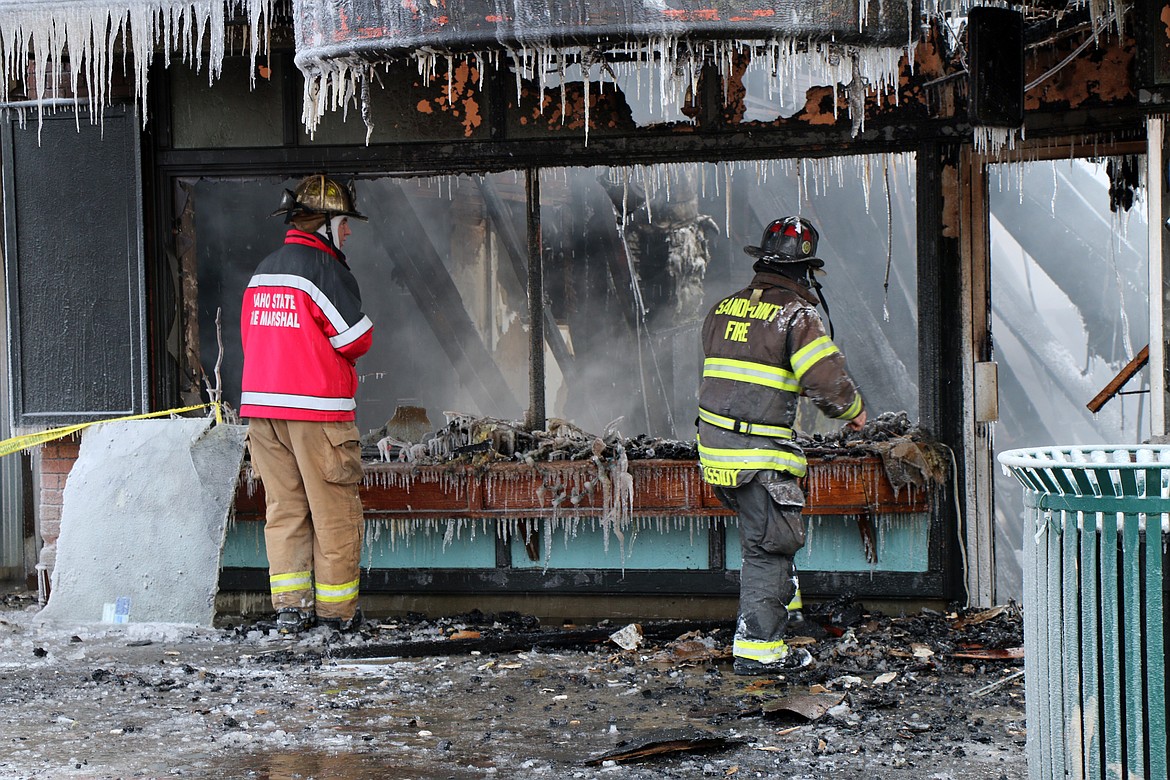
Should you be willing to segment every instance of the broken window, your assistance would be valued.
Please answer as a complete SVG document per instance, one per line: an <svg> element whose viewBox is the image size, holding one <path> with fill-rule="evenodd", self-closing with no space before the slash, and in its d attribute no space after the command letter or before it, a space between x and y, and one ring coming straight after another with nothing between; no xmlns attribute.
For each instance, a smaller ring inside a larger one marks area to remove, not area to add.
<svg viewBox="0 0 1170 780"><path fill-rule="evenodd" d="M758 244L765 224L787 214L804 214L821 230L819 254L826 262L823 284L835 333L873 413L902 410L917 418L917 348L912 157L874 157L825 160L552 169L541 171L540 224L544 270L545 412L597 433L618 418L622 434L692 439L701 356L699 333L704 315L717 300L749 283L753 271L743 246ZM375 323L374 348L359 361L358 422L363 431L379 428L402 406L424 406L432 429L442 426L447 411L515 420L529 405L526 177L508 173L425 178L363 177L356 182L359 208L370 220L357 225L345 249L362 290L365 311ZM268 215L278 204L280 191L296 182L204 179L184 185L193 205L188 216L196 235L195 254L182 261L197 272L199 361L209 373L219 351L214 316L222 309L224 400L238 404L241 360L238 321L242 293L255 265L281 242L285 226ZM806 431L835 430L840 425L810 410L800 421Z"/></svg>
<svg viewBox="0 0 1170 780"><path fill-rule="evenodd" d="M1148 255L1145 207L1124 209L1125 200L1133 205L1134 187L1126 198L1118 199L1118 174L1110 177L1109 170L1137 164L1136 158L1118 158L1097 163L1079 159L992 166L990 179L992 332L998 369L1000 421L995 440L997 453L1015 448L1145 440L1149 435L1148 372L1142 371L1095 415L1086 406L1145 345L1148 332ZM1022 488L1015 478L996 472L997 601L1020 597ZM1111 211L1111 197L1119 208Z"/></svg>

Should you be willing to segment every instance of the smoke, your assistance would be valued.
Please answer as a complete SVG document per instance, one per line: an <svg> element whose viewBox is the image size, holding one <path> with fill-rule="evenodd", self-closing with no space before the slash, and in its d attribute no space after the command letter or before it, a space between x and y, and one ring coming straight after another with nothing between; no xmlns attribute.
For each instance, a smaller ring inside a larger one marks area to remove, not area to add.
<svg viewBox="0 0 1170 780"><path fill-rule="evenodd" d="M884 197L871 215L856 175L875 177L867 186L884 187L879 166L860 158L827 166L684 164L630 168L573 168L541 172L544 298L568 352L563 365L549 346L545 355L546 414L597 432L619 417L623 434L691 439L701 361L699 327L710 305L750 282L753 271L742 246L757 243L764 226L774 218L799 211L817 223L828 274L824 279L839 342L872 410L917 412L917 339L913 300L915 288L912 164L898 158L907 180L891 187L895 232L889 237ZM424 406L437 427L446 410L516 420L528 406L529 379L524 179L512 172L479 177L367 178L356 181L360 208L371 221L357 224L344 250L362 290L364 309L375 323L374 347L359 363L359 428L379 429L401 404ZM238 404L239 336L235 329L243 290L254 266L279 243L285 226L266 216L292 181L201 180L193 189L199 263L201 352L204 365L214 365L214 314L221 306L226 327L225 398ZM881 284L888 258L892 260L891 318L883 321ZM500 213L487 206L495 197ZM884 252L892 238L892 258Z"/></svg>

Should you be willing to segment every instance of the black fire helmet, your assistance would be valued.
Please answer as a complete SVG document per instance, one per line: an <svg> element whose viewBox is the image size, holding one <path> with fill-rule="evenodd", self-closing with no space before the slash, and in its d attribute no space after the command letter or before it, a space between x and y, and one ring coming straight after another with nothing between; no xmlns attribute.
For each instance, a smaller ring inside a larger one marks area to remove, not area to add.
<svg viewBox="0 0 1170 780"><path fill-rule="evenodd" d="M789 216L772 221L765 229L759 246L745 246L744 250L746 254L766 263L784 264L793 263L806 263L811 269L823 268L824 262L815 256L819 238L818 230L808 221L798 216Z"/></svg>

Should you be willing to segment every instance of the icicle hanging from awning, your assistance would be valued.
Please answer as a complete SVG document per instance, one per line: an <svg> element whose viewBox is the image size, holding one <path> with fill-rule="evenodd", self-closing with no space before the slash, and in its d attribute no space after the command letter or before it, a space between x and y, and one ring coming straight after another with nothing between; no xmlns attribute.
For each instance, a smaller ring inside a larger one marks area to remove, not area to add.
<svg viewBox="0 0 1170 780"><path fill-rule="evenodd" d="M147 97L147 78L150 60L157 51L169 66L172 54L197 69L202 66L202 52L206 48L209 81L218 77L225 52L229 22L238 18L247 23L246 44L253 59L267 49L272 0L120 0L0 0L0 61L4 67L0 85L0 103L12 104L12 88L15 84L22 99L43 109L46 100L52 100L65 77L75 106L80 102L79 91L88 94L90 113L94 122L110 99L111 78L119 61L129 76L132 72L136 106L144 107ZM141 111L144 125L147 112Z"/></svg>
<svg viewBox="0 0 1170 780"><path fill-rule="evenodd" d="M659 69L663 98L678 103L696 89L702 65L713 62L725 81L730 80L737 54L749 52L767 65L774 81L787 81L799 65L831 85L846 84L854 135L863 129L864 97L869 90L897 95L899 60L912 51L919 31L919 0L898 3L873 0L744 0L731 6L712 7L701 0L678 0L670 4L601 0L525 0L447 0L441 4L386 3L375 0L294 0L296 64L305 76L302 121L311 135L325 111L347 110L363 98L378 66L392 61L413 59L425 81L457 58L479 66L508 58L517 80L518 96L524 80L536 80L544 88L551 76L559 79L569 66L579 64L588 88L594 69L599 80L647 62ZM585 101L587 133L589 106Z"/></svg>

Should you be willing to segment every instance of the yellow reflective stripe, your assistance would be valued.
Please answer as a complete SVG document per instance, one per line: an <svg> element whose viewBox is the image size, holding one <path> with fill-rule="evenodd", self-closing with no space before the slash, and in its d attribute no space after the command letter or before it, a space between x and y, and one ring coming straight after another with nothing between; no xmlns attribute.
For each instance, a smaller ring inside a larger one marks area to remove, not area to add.
<svg viewBox="0 0 1170 780"><path fill-rule="evenodd" d="M790 612L802 609L803 605L801 592L798 587L794 596L790 602L786 605L786 609Z"/></svg>
<svg viewBox="0 0 1170 780"><path fill-rule="evenodd" d="M796 376L799 380L814 365L822 359L834 353L840 353L838 349L828 336L823 336L813 340L792 355L790 361Z"/></svg>
<svg viewBox="0 0 1170 780"><path fill-rule="evenodd" d="M782 639L774 642L763 642L734 638L733 643L733 656L750 659L763 663L774 663L782 660L788 655L788 647Z"/></svg>
<svg viewBox="0 0 1170 780"><path fill-rule="evenodd" d="M860 413L862 409L863 403L860 393L856 393L852 404L836 419L851 420L857 417Z"/></svg>
<svg viewBox="0 0 1170 780"><path fill-rule="evenodd" d="M274 575L270 576L270 589L273 594L284 593L310 589L312 585L311 572L306 571L302 572L296 572Z"/></svg>
<svg viewBox="0 0 1170 780"><path fill-rule="evenodd" d="M357 597L359 590L359 580L356 579L351 582L339 585L328 585L317 582L316 589L316 597L317 601L335 603L350 600Z"/></svg>
<svg viewBox="0 0 1170 780"><path fill-rule="evenodd" d="M790 371L764 364L727 358L709 357L704 360L703 377L718 378L761 385L795 393L801 389L796 376Z"/></svg>
<svg viewBox="0 0 1170 780"><path fill-rule="evenodd" d="M715 448L704 446L699 441L698 446L701 464L706 468L728 468L756 470L779 470L791 472L797 476L804 476L807 469L807 462L804 456L782 450L755 448Z"/></svg>
<svg viewBox="0 0 1170 780"><path fill-rule="evenodd" d="M716 414L700 407L699 412L700 419L722 429L743 433L787 439L793 438L794 434L792 428L756 423L746 423L738 428L735 419Z"/></svg>

